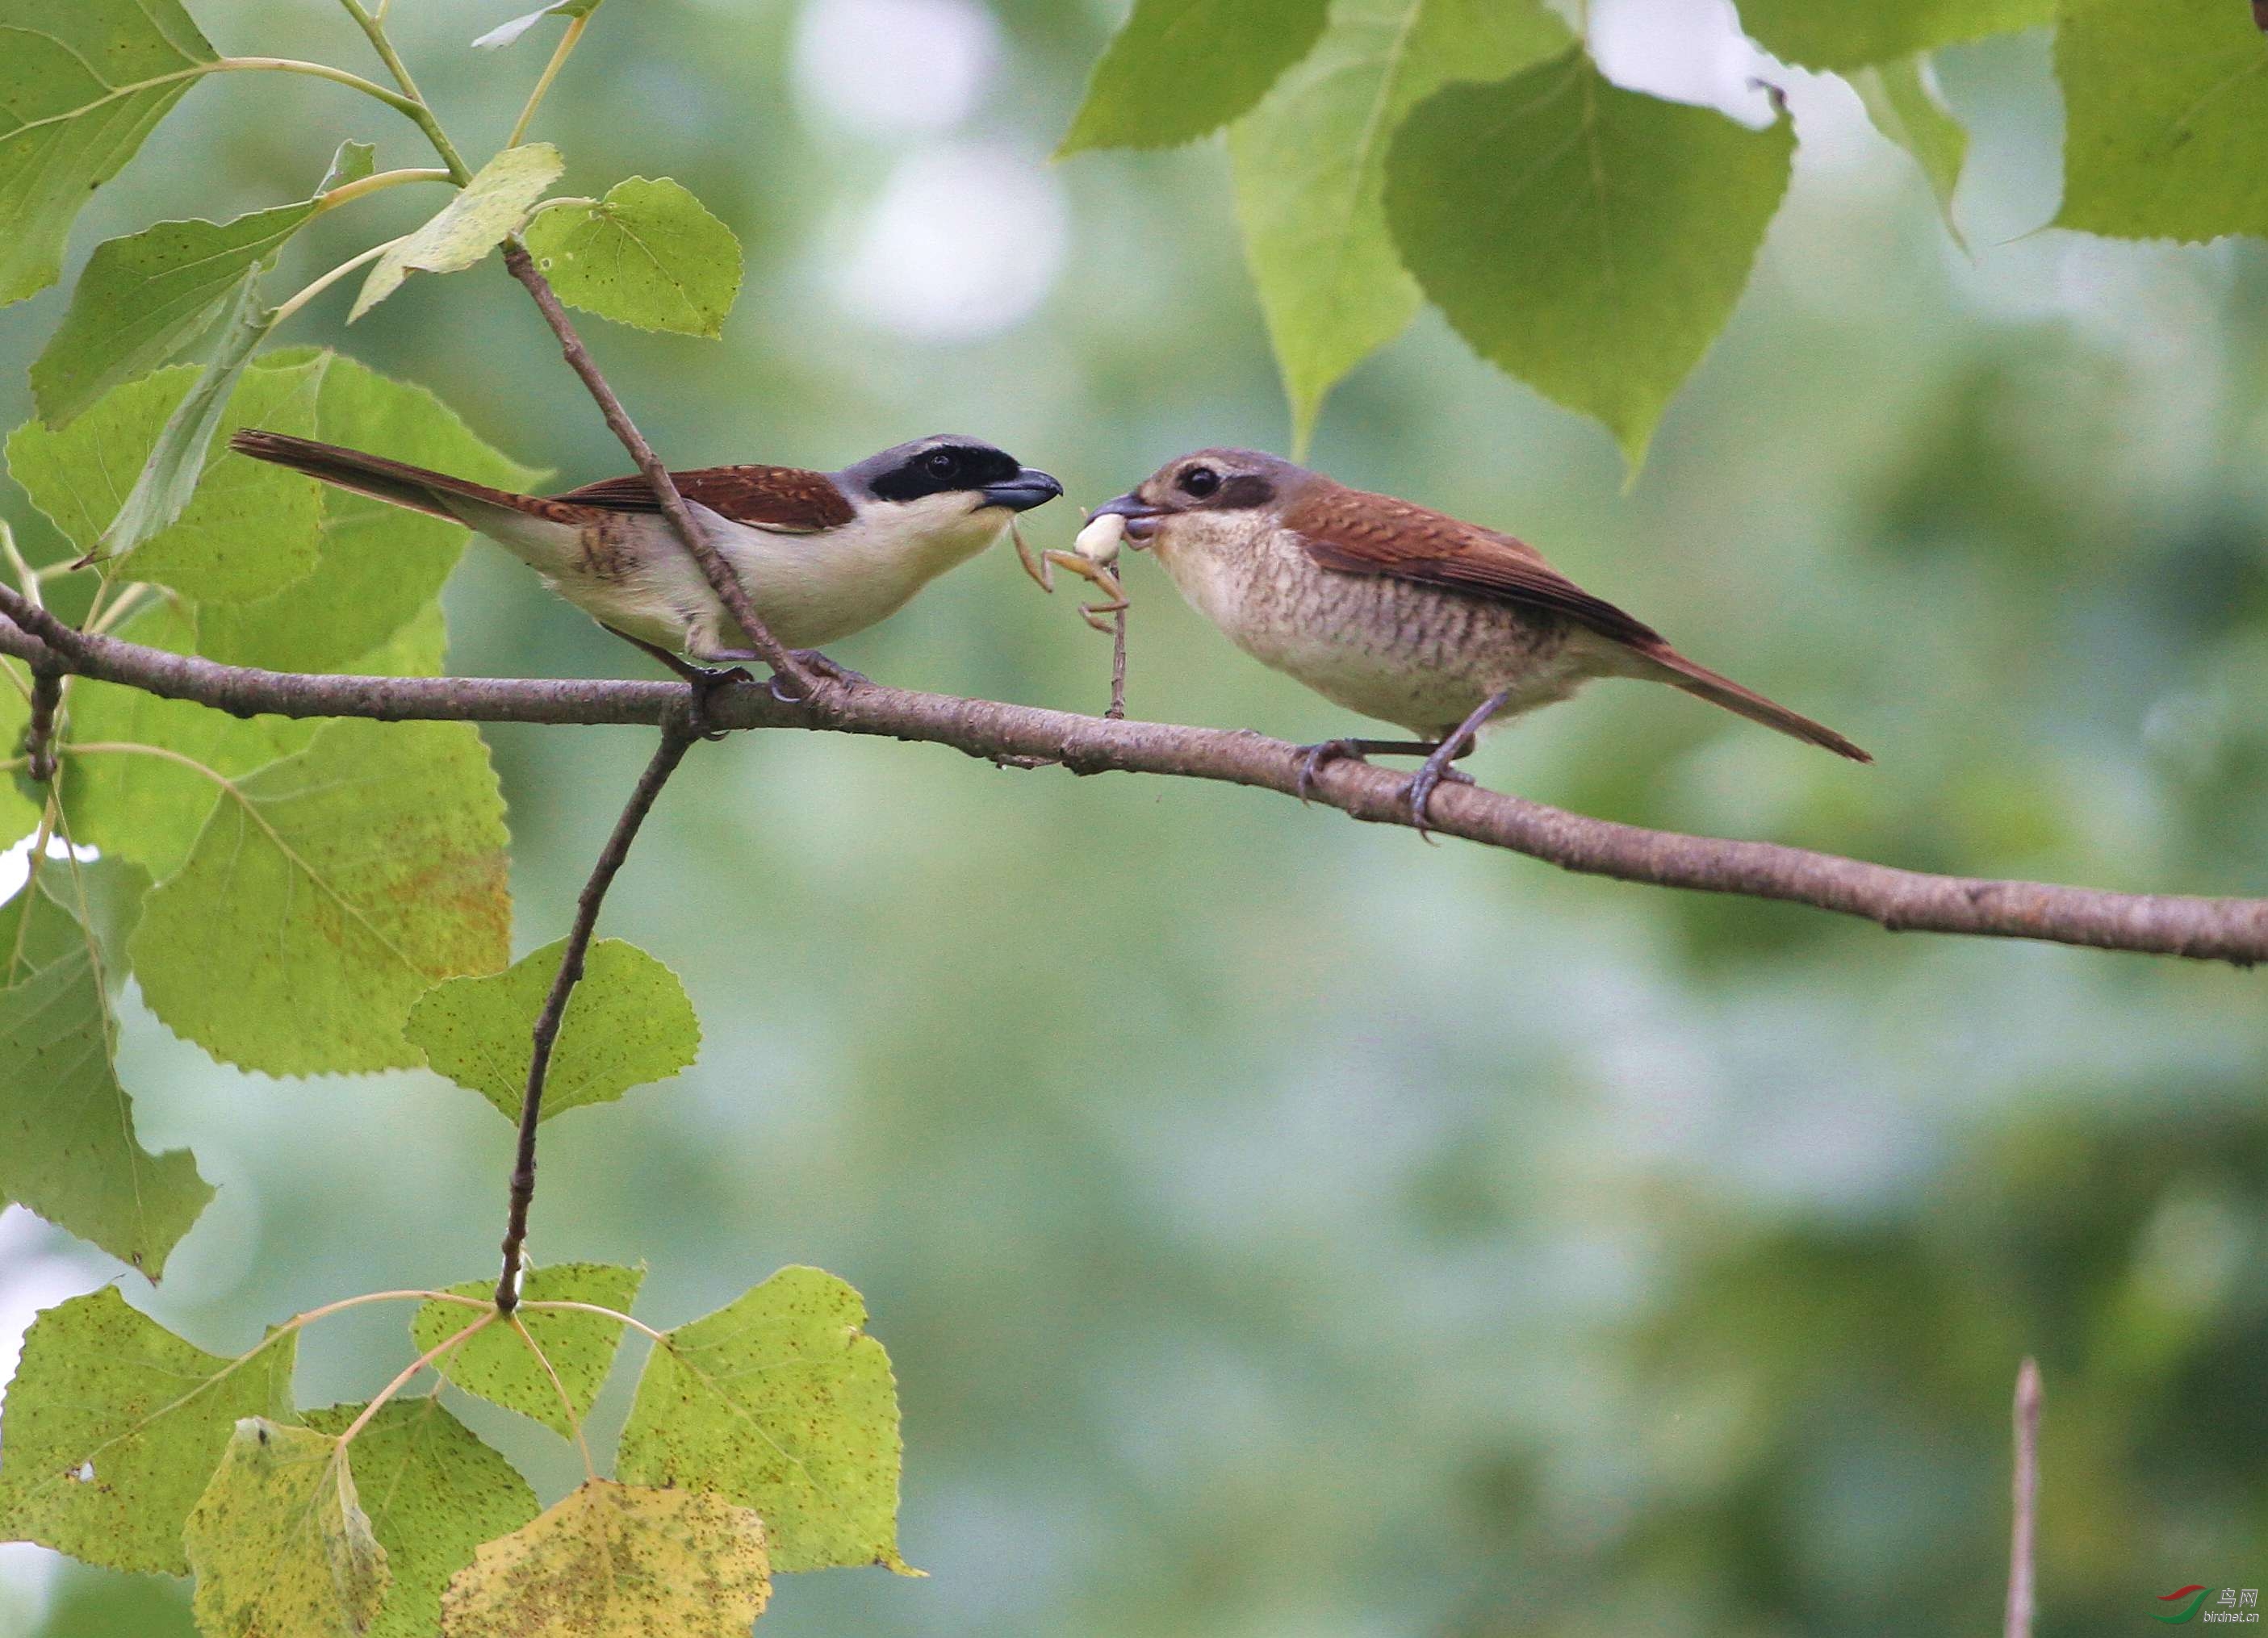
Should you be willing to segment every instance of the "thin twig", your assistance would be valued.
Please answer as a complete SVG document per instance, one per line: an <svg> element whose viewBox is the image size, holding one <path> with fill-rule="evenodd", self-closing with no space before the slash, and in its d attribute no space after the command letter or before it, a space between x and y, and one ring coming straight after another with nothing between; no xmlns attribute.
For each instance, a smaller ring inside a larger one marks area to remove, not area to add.
<svg viewBox="0 0 2268 1638"><path fill-rule="evenodd" d="M810 700L821 685L770 632L755 611L745 588L693 517L668 471L630 418L619 399L595 364L556 296L518 236L504 240L504 258L506 268L529 291L559 342L564 358L597 403L606 421L649 484L674 532L755 651L774 672L789 679L800 697Z"/></svg>
<svg viewBox="0 0 2268 1638"><path fill-rule="evenodd" d="M1122 606L1114 613L1113 656L1109 703L1104 714L1106 720L1123 721L1126 716L1125 697L1127 656L1128 608Z"/></svg>
<svg viewBox="0 0 2268 1638"><path fill-rule="evenodd" d="M2037 939L2066 944L2252 965L2268 960L2268 900L2135 894L2036 883L1930 875L1787 846L1656 831L1575 814L1478 787L1447 783L1434 793L1428 815L1433 831L1518 852L1567 870L1638 883L1800 903L1904 930ZM692 693L684 684L637 681L359 677L280 672L232 666L77 631L0 584L0 653L245 716L658 725L688 710ZM1128 772L1204 779L1298 795L1305 749L1255 733L1096 716L877 686L826 689L806 704L783 704L762 684L718 686L702 701L705 719L718 729L804 729L942 744L988 762L1058 764L1078 773ZM1308 788L1312 799L1366 822L1409 826L1405 774L1348 758L1326 764Z"/></svg>
<svg viewBox="0 0 2268 1638"><path fill-rule="evenodd" d="M605 896L661 790L698 737L683 712L664 723L661 738L583 889L558 968L533 1031L533 1049L520 1115L515 1165L511 1182L502 1268L496 1293L496 1310L509 1316L519 1303L522 1255L535 1179L537 1138L549 1065L571 992L583 975L585 959Z"/></svg>
<svg viewBox="0 0 2268 1638"><path fill-rule="evenodd" d="M47 783L54 778L57 768L55 737L65 672L51 665L33 666L29 720L21 747L26 760L28 777L35 782Z"/></svg>
<svg viewBox="0 0 2268 1638"><path fill-rule="evenodd" d="M2037 1443L2042 1399L2042 1381L2036 1361L2027 1356L2021 1364L2015 1388L2013 1414L2014 1430L2013 1521L2004 1638L2032 1638L2035 1603L2034 1548L2037 1482Z"/></svg>

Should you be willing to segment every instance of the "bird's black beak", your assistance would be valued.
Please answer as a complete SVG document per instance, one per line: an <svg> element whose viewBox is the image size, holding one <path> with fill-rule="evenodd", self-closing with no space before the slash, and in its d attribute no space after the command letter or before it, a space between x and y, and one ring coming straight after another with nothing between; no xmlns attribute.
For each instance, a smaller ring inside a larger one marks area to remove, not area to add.
<svg viewBox="0 0 2268 1638"><path fill-rule="evenodd" d="M985 506L1004 507L1017 512L1033 509L1061 496L1064 492L1062 484L1051 475L1037 469L1021 468L1014 480L986 486L982 491Z"/></svg>
<svg viewBox="0 0 2268 1638"><path fill-rule="evenodd" d="M1153 520L1167 515L1167 510L1142 502L1134 492L1129 492L1114 498L1094 510L1090 517L1115 514L1127 519L1127 542L1140 550L1156 531Z"/></svg>

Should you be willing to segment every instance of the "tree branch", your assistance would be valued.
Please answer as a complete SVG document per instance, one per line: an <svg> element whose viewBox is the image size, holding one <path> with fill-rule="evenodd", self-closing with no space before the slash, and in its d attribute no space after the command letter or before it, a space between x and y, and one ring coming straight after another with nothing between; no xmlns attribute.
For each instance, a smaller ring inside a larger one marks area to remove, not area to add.
<svg viewBox="0 0 2268 1638"><path fill-rule="evenodd" d="M1907 930L2004 937L2250 965L2268 959L2268 900L2134 894L2049 885L1929 875L1786 846L1654 831L1574 814L1474 786L1443 785L1430 804L1431 828L1579 871L1646 884L1800 903ZM241 715L658 725L687 706L690 691L679 683L308 675L233 667L79 632L0 585L0 653ZM877 686L825 689L805 702L782 702L761 684L719 687L704 703L708 722L723 729L790 728L881 736L946 745L983 760L1059 764L1076 773L1134 772L1212 780L1297 795L1302 748L1255 733L1101 717ZM1329 763L1314 779L1314 798L1367 822L1409 825L1404 775L1358 760Z"/></svg>
<svg viewBox="0 0 2268 1638"><path fill-rule="evenodd" d="M2014 1399L2014 1463L2013 1466L2011 1552L2004 1620L2004 1638L2032 1638L2035 1605L2035 1535L2037 1487L2037 1443L2042 1397L2041 1376L2036 1361L2028 1356L2021 1363Z"/></svg>
<svg viewBox="0 0 2268 1638"><path fill-rule="evenodd" d="M606 421L649 484L679 540L701 569L708 583L766 664L793 684L797 692L808 699L818 690L818 680L769 632L740 581L694 518L665 466L633 423L619 399L592 359L559 300L517 234L504 242L504 261L509 271L528 290L559 342L565 359L597 403Z"/></svg>
<svg viewBox="0 0 2268 1638"><path fill-rule="evenodd" d="M519 1303L521 1259L535 1181L538 1130L549 1066L572 990L584 976L585 959L604 899L661 790L697 738L686 709L674 710L663 721L660 742L629 800L578 898L577 913L563 951L561 963L533 1030L533 1050L519 1120L515 1167L511 1179L506 1232L502 1245L503 1266L495 1296L497 1311L509 1315Z"/></svg>

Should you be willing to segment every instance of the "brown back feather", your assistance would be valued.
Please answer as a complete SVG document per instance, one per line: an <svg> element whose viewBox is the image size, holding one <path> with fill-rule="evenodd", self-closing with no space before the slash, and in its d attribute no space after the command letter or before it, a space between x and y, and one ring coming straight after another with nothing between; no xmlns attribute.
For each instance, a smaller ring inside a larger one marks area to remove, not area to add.
<svg viewBox="0 0 2268 1638"><path fill-rule="evenodd" d="M802 469L745 464L674 473L671 475L681 495L733 521L788 533L814 533L850 522L854 515L851 505L827 474ZM658 512L660 507L644 477L637 474L593 482L556 498L629 512Z"/></svg>

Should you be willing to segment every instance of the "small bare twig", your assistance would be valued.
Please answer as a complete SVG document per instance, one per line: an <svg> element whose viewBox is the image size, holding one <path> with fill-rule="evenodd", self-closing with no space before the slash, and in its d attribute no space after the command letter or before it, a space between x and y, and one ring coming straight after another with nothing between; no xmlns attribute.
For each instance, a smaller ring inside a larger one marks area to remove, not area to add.
<svg viewBox="0 0 2268 1638"><path fill-rule="evenodd" d="M553 1051L573 988L583 976L585 959L606 894L662 789L698 737L682 710L664 720L661 740L622 813L580 895L576 915L563 952L561 963L533 1031L533 1050L519 1121L516 1161L511 1181L502 1268L494 1300L498 1312L510 1315L519 1304L521 1263L535 1180L537 1138L546 1079Z"/></svg>
<svg viewBox="0 0 2268 1638"><path fill-rule="evenodd" d="M523 244L516 235L504 242L504 259L508 270L528 290L559 343L565 361L585 385L607 422L652 489L666 518L757 654L779 675L787 678L801 698L810 699L821 685L818 679L771 635L755 609L745 588L695 519L663 463L630 420L621 401L591 357L560 302Z"/></svg>
<svg viewBox="0 0 2268 1638"><path fill-rule="evenodd" d="M2037 1441L2042 1398L2041 1377L2036 1361L2027 1356L2019 1369L2014 1400L2014 1430L2013 1523L2004 1638L2032 1638L2035 1602L2034 1554L2037 1474Z"/></svg>

